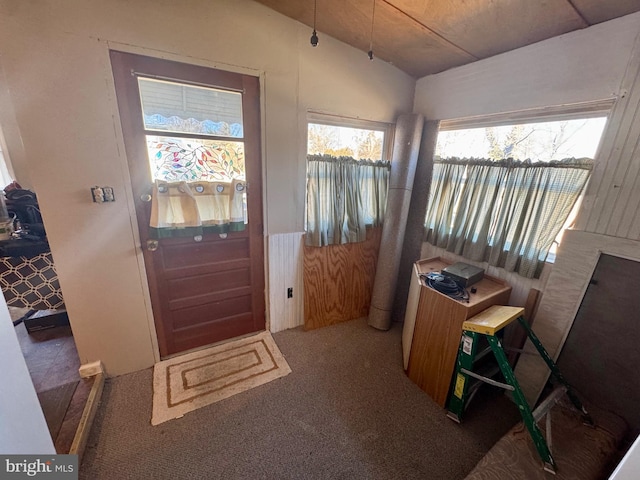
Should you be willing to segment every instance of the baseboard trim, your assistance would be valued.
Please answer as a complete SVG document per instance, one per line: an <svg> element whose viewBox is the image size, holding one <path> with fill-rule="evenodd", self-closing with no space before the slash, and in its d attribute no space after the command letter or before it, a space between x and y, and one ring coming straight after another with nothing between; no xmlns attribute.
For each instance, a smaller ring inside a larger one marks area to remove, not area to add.
<svg viewBox="0 0 640 480"><path fill-rule="evenodd" d="M105 373L103 363L100 361L93 362L81 365L79 369L79 373L81 378L88 378L96 375Z"/></svg>
<svg viewBox="0 0 640 480"><path fill-rule="evenodd" d="M95 378L84 409L70 449L69 454L73 454L78 455L80 463L88 439L91 428L101 397L105 380L104 374L101 372L93 376Z"/></svg>

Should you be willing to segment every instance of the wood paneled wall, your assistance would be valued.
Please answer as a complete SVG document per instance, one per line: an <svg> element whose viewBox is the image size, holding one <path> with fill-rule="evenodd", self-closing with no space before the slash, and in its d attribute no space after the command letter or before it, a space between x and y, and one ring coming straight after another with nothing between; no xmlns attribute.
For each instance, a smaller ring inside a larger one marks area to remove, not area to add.
<svg viewBox="0 0 640 480"><path fill-rule="evenodd" d="M380 243L382 227L367 228L367 238L365 242L319 247L304 246L304 297L305 329L313 329L363 317L368 315Z"/></svg>

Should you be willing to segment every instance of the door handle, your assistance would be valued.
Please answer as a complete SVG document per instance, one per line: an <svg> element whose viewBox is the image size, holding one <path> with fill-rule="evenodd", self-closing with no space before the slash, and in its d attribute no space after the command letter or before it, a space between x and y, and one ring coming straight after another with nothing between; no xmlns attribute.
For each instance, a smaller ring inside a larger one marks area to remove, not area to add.
<svg viewBox="0 0 640 480"><path fill-rule="evenodd" d="M149 194L144 194L140 197L143 202L150 202L152 200L152 196Z"/></svg>
<svg viewBox="0 0 640 480"><path fill-rule="evenodd" d="M147 250L151 252L157 251L159 244L158 240L147 240L146 245Z"/></svg>

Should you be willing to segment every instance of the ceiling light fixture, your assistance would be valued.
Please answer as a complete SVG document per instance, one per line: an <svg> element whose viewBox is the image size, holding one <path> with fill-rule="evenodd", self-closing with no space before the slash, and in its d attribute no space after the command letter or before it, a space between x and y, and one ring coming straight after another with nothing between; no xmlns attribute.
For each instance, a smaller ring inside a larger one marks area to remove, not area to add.
<svg viewBox="0 0 640 480"><path fill-rule="evenodd" d="M313 26L313 30L312 35L310 39L310 42L313 47L316 47L318 44L318 37L316 31L316 18L317 4L317 0L314 0L314 11Z"/></svg>
<svg viewBox="0 0 640 480"><path fill-rule="evenodd" d="M373 7L371 24L370 41L368 56L371 61L374 57L373 52L373 40L374 22L375 14L376 0L373 0Z"/></svg>

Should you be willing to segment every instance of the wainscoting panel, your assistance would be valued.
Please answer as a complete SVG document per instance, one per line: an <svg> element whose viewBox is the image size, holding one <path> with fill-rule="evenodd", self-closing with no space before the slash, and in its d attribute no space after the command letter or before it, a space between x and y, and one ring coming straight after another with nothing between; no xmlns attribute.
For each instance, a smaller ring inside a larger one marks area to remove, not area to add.
<svg viewBox="0 0 640 480"><path fill-rule="evenodd" d="M640 190L637 186L640 182L640 124L637 120L640 113L640 36L638 36L620 87L620 93L610 115L602 138L593 173L584 198L581 210L576 221L575 229L628 239L640 240Z"/></svg>
<svg viewBox="0 0 640 480"><path fill-rule="evenodd" d="M303 232L269 235L268 240L268 278L270 331L275 332L300 326L304 324L303 290L302 257L303 252L302 248ZM293 289L291 298L286 297L289 288Z"/></svg>
<svg viewBox="0 0 640 480"><path fill-rule="evenodd" d="M305 329L313 329L363 317L368 315L380 243L382 228L368 228L366 242L320 247L304 247L304 305Z"/></svg>

